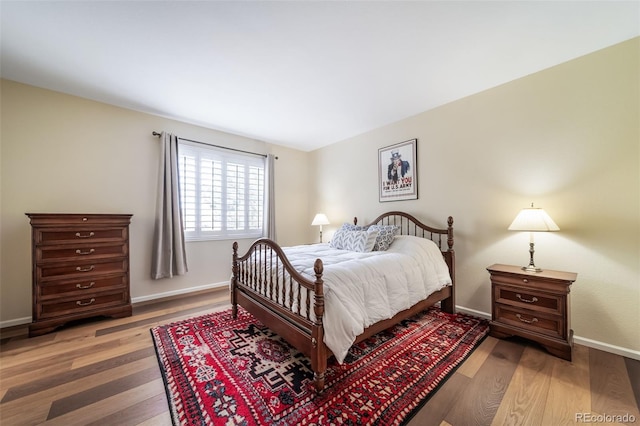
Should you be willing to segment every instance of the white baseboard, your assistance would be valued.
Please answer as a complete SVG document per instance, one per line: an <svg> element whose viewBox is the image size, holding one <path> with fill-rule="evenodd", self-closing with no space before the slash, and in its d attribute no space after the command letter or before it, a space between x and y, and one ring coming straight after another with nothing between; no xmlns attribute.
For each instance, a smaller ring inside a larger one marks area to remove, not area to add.
<svg viewBox="0 0 640 426"><path fill-rule="evenodd" d="M132 298L132 304L149 301L170 297L174 296L187 294L200 291L218 288L229 287L229 281L224 282L215 283L199 286L193 287L160 293L156 293L151 295L136 297Z"/></svg>
<svg viewBox="0 0 640 426"><path fill-rule="evenodd" d="M633 350L631 349L609 344L578 336L574 335L574 343L611 353L636 360L640 360L640 351ZM489 320L491 319L491 314L486 312L478 311L460 306L456 305L457 311L474 316Z"/></svg>
<svg viewBox="0 0 640 426"><path fill-rule="evenodd" d="M491 314L489 313L484 312L471 309L462 306L456 305L456 311L459 312L477 317L483 318L484 319L491 320Z"/></svg>
<svg viewBox="0 0 640 426"><path fill-rule="evenodd" d="M32 321L32 317L22 317L24 318L20 318L4 321L0 321L0 329L5 328L31 323Z"/></svg>
<svg viewBox="0 0 640 426"><path fill-rule="evenodd" d="M601 342L590 339L577 336L574 335L574 342L578 344L618 355L637 360L640 360L640 351L638 351Z"/></svg>

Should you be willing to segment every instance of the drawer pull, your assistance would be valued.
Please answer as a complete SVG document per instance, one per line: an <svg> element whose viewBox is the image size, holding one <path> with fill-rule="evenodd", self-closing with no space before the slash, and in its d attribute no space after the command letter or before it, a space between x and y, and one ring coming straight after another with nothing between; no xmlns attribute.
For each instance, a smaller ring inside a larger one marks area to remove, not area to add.
<svg viewBox="0 0 640 426"><path fill-rule="evenodd" d="M89 238L95 235L94 232L89 232L88 234L84 234L84 235L79 232L78 231L75 235L80 238Z"/></svg>
<svg viewBox="0 0 640 426"><path fill-rule="evenodd" d="M83 251L79 249L78 248L75 252L76 254L83 255L87 255L91 254L95 252L95 249L91 249L88 251Z"/></svg>
<svg viewBox="0 0 640 426"><path fill-rule="evenodd" d="M534 317L530 320L528 320L522 317L521 314L516 314L516 316L520 321L525 323L530 324L538 322L538 319L535 317Z"/></svg>
<svg viewBox="0 0 640 426"><path fill-rule="evenodd" d="M536 297L532 297L532 299L524 299L520 294L516 294L516 297L521 301L527 303L534 303L538 301L538 298Z"/></svg>
<svg viewBox="0 0 640 426"><path fill-rule="evenodd" d="M76 267L76 271L83 272L87 272L92 271L95 267L96 266L92 265L87 268L79 267L81 266Z"/></svg>
<svg viewBox="0 0 640 426"><path fill-rule="evenodd" d="M76 288L81 289L87 289L92 288L95 284L95 282L90 282L88 285L76 284Z"/></svg>
<svg viewBox="0 0 640 426"><path fill-rule="evenodd" d="M529 280L525 278L524 280L523 278L523 282L525 283L528 283L529 281Z"/></svg>
<svg viewBox="0 0 640 426"><path fill-rule="evenodd" d="M95 302L95 298L91 298L88 302L76 301L76 304L79 306L86 306L90 305Z"/></svg>

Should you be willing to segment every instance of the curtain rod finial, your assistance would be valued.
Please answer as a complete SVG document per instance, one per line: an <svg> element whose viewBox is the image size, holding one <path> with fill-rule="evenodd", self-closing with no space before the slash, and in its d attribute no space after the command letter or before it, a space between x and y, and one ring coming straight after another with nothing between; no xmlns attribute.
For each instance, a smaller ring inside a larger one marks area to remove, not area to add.
<svg viewBox="0 0 640 426"><path fill-rule="evenodd" d="M161 133L154 131L152 133L153 136L160 137L161 135Z"/></svg>

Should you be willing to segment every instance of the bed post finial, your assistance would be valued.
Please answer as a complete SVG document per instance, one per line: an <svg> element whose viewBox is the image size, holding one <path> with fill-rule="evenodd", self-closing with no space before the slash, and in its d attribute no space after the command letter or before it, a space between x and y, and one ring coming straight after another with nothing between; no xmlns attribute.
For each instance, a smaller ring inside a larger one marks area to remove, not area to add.
<svg viewBox="0 0 640 426"><path fill-rule="evenodd" d="M357 221L358 221L357 217L354 217L353 221L354 225L357 225Z"/></svg>
<svg viewBox="0 0 640 426"><path fill-rule="evenodd" d="M323 281L322 277L323 271L323 263L321 259L316 259L314 266L314 270L316 278L315 282L314 291L314 311L316 318L317 324L322 325L323 321L324 307L324 302Z"/></svg>
<svg viewBox="0 0 640 426"><path fill-rule="evenodd" d="M453 221L454 223L452 216L449 216L447 221L448 225L447 231L448 237L447 241L448 247L450 251L453 249L454 242L453 235Z"/></svg>
<svg viewBox="0 0 640 426"><path fill-rule="evenodd" d="M237 317L237 302L236 293L237 287L238 263L238 243L234 241L233 245L232 268L231 289L231 293L230 297L232 306L232 316L235 320Z"/></svg>

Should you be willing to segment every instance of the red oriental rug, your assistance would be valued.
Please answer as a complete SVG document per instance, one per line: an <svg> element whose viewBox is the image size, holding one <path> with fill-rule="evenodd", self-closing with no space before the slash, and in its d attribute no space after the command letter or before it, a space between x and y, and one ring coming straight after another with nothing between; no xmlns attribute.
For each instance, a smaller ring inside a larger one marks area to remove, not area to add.
<svg viewBox="0 0 640 426"><path fill-rule="evenodd" d="M173 422L177 425L298 425L361 424L398 425L406 423L483 339L488 333L487 321L463 314L451 315L432 308L352 347L343 364L338 364L332 357L329 361L324 392L318 394L314 391L309 360L239 306L238 318L234 320L228 310L153 328L151 330L165 384Z"/></svg>

